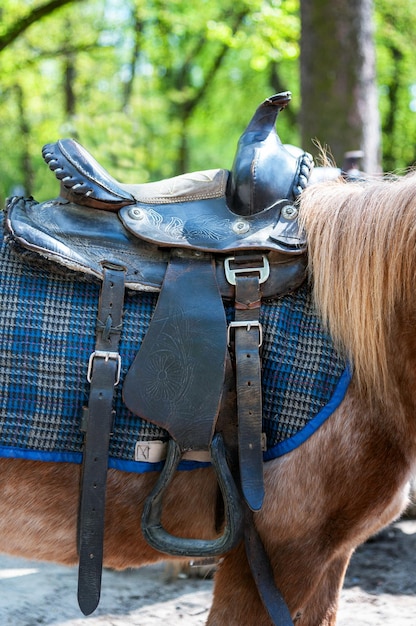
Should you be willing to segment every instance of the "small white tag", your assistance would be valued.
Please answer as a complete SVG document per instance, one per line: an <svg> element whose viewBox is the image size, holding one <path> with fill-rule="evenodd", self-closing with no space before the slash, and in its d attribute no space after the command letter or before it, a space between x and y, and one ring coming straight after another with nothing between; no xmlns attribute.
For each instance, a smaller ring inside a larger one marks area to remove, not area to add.
<svg viewBox="0 0 416 626"><path fill-rule="evenodd" d="M166 458L166 453L167 443L162 441L158 441L146 442L137 441L135 447L135 461L139 461L153 463L158 462Z"/></svg>
<svg viewBox="0 0 416 626"><path fill-rule="evenodd" d="M167 442L160 441L156 440L157 441L137 441L135 445L135 461L142 462L155 463L163 460L166 458ZM210 462L211 458L210 451L189 451L184 453L181 460L186 460L202 462Z"/></svg>

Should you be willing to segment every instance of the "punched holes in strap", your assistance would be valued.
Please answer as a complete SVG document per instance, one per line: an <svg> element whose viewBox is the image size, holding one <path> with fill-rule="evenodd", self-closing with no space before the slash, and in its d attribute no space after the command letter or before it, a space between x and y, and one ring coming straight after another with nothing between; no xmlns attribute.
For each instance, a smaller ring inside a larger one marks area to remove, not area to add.
<svg viewBox="0 0 416 626"><path fill-rule="evenodd" d="M109 442L112 430L114 389L119 380L121 363L118 347L121 331L124 296L125 268L108 264L103 267L103 280L98 308L95 350L89 359L88 376L90 391L86 422L81 484L78 530L79 564L78 587L78 600L80 608L85 615L91 614L98 605L100 596L103 552L105 503Z"/></svg>
<svg viewBox="0 0 416 626"><path fill-rule="evenodd" d="M239 466L243 495L249 507L254 511L260 510L264 499L262 441L262 405L260 349L262 342L262 329L259 320L261 299L260 284L266 280L269 274L269 268L266 256L256 258L241 256L227 259L225 265L227 280L235 285L235 320L229 325L228 332L229 344L233 341L236 367L237 408L238 418Z"/></svg>

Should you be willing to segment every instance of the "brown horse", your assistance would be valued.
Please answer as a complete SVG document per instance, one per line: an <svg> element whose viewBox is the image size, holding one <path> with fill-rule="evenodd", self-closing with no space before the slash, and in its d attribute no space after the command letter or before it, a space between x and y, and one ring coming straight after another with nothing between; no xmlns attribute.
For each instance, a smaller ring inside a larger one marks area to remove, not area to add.
<svg viewBox="0 0 416 626"><path fill-rule="evenodd" d="M266 497L262 510L255 515L256 524L271 561L277 583L285 598L295 622L304 626L329 626L335 624L339 592L349 560L355 547L398 516L407 504L409 482L416 462L416 303L414 293L414 276L416 265L416 175L410 175L401 179L350 184L334 183L314 185L302 193L301 216L309 239L310 277L319 311L338 345L354 366L353 378L343 403L315 434L294 451L265 464ZM75 564L77 560L75 535L77 519L79 466L0 458L0 550L18 556ZM145 543L139 529L143 503L157 477L155 473L131 474L110 469L108 487L104 565L117 569L140 566L164 558ZM267 626L270 622L253 583L243 545L224 556L216 574L213 605L207 622L211 626ZM164 526L174 534L202 538L215 537L216 482L210 467L189 472L178 472L166 497Z"/></svg>

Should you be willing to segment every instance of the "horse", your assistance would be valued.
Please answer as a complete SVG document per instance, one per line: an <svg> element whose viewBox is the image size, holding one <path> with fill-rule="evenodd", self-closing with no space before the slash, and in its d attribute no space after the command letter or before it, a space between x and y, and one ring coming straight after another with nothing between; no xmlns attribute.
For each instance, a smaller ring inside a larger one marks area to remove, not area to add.
<svg viewBox="0 0 416 626"><path fill-rule="evenodd" d="M301 193L300 212L308 243L309 267L308 285L317 310L338 348L352 365L352 378L341 404L312 436L295 449L264 465L265 497L263 507L255 515L255 523L270 560L276 582L285 599L294 622L303 626L333 626L336 622L338 599L346 568L356 547L398 517L406 506L416 459L416 334L416 306L413 286L416 261L416 175L349 183L338 180L309 186ZM80 465L73 464L0 457L0 551L13 555L70 565L77 564L76 533ZM145 499L158 478L154 472L139 474L109 469L105 524L104 566L115 569L137 567L167 558L145 542L138 525ZM244 549L241 543L221 558L215 576L213 601L207 626L271 624L253 581ZM209 539L216 536L214 514L217 494L216 481L211 466L188 472L176 472L166 498L163 520L170 532Z"/></svg>

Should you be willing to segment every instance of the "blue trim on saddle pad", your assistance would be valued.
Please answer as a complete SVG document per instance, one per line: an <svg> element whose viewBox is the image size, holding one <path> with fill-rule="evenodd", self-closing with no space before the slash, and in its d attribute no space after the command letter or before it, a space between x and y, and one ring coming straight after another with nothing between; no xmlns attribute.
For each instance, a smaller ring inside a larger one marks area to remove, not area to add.
<svg viewBox="0 0 416 626"><path fill-rule="evenodd" d="M1 237L0 251L0 457L80 463L82 458L83 435L80 429L82 412L88 401L89 384L86 379L89 356L94 349L99 285L57 273L21 259ZM343 399L351 377L344 359L337 354L315 311L309 286L305 283L296 293L262 304L260 319L263 327L262 368L263 407L263 427L267 440L266 461L287 453L303 443L328 418ZM150 463L135 460L135 442L167 441L168 433L128 411L122 400L122 387L125 376L147 331L157 298L156 294L126 292L120 350L122 361L120 384L116 389L114 426L110 444L109 467L130 472L160 471L164 462ZM182 461L179 469L203 468L209 464L195 461ZM232 320L233 307L226 307L227 317Z"/></svg>
<svg viewBox="0 0 416 626"><path fill-rule="evenodd" d="M349 367L347 366L340 378L333 394L329 401L318 414L314 417L299 431L296 434L281 442L264 452L263 456L265 461L268 461L281 456L295 449L308 439L326 420L336 410L343 400L351 380L351 372Z"/></svg>
<svg viewBox="0 0 416 626"><path fill-rule="evenodd" d="M4 446L0 446L0 458L12 458L36 461L82 464L82 452L49 452L41 450L32 450L16 448ZM164 461L154 463L128 460L123 460L109 457L108 467L114 469L127 472L142 473L156 471L160 472L164 466ZM196 461L182 460L178 469L182 471L187 471L209 467L212 463Z"/></svg>

